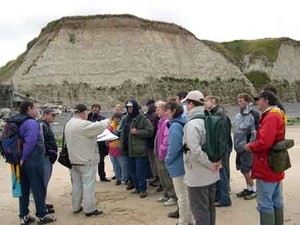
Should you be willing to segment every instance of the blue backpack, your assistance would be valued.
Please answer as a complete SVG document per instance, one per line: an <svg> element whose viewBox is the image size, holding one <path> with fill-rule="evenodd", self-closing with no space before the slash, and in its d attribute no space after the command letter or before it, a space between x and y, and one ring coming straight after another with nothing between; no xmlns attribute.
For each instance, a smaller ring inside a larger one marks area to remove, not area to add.
<svg viewBox="0 0 300 225"><path fill-rule="evenodd" d="M19 128L24 121L30 117L26 117L20 121L17 122L7 121L2 134L0 138L0 149L1 155L5 158L6 162L11 164L14 165L18 165L20 162L21 157L22 153L23 140L19 133Z"/></svg>

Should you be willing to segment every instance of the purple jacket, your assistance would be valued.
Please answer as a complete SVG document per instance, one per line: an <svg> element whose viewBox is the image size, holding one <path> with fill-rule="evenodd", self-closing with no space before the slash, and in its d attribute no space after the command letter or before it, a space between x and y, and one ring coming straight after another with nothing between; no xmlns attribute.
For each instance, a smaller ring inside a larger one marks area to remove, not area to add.
<svg viewBox="0 0 300 225"><path fill-rule="evenodd" d="M36 144L40 134L40 127L38 122L33 119L28 119L22 124L19 130L21 136L24 140L23 146L22 155L21 159L24 161L27 161L31 154Z"/></svg>
<svg viewBox="0 0 300 225"><path fill-rule="evenodd" d="M167 125L169 121L167 117L163 117L158 121L157 138L157 149L158 157L159 161L164 161L165 157L166 157L168 148L168 136L169 130L167 126Z"/></svg>

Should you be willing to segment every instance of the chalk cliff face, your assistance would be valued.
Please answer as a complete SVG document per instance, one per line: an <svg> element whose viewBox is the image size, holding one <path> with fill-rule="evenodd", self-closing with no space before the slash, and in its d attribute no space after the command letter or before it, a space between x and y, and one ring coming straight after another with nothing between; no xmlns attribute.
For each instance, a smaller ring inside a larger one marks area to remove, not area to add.
<svg viewBox="0 0 300 225"><path fill-rule="evenodd" d="M51 100L60 100L69 105L79 102L84 102L88 104L99 102L105 105L112 105L132 97L136 97L140 101L150 98L171 98L180 90L190 90L195 87L201 88L207 93L216 93L224 96L225 101L231 101L239 91L254 91L253 87L236 66L228 62L226 58L217 52L213 51L199 40L192 34L186 30L173 24L149 21L131 16L97 16L95 17L84 17L64 18L50 29L50 25L43 30L36 42L28 52L22 64L15 72L12 78L16 89L24 93L40 99ZM228 87L223 86L226 82ZM227 93L231 93L229 97Z"/></svg>
<svg viewBox="0 0 300 225"><path fill-rule="evenodd" d="M178 91L198 89L207 94L219 95L225 103L235 102L238 93L243 92L255 94L256 90L253 85L244 74L255 70L266 71L271 80L281 84L289 85L289 89L299 87L292 84L300 80L300 52L298 46L287 43L281 45L276 62L269 63L262 57L249 61L245 55L242 68L229 61L225 56L198 39L191 33L177 25L147 20L128 15L106 15L104 16L78 17L67 17L50 23L42 31L38 38L34 40L24 56L20 64L10 71L13 83L17 91L45 102L62 102L67 105L73 105L79 102L88 104L99 103L106 108L125 101L130 98L135 98L142 104L149 98L159 99L157 98L168 99L176 96ZM289 95L288 100L300 99L294 91L293 97ZM280 88L280 93L284 93L284 89Z"/></svg>

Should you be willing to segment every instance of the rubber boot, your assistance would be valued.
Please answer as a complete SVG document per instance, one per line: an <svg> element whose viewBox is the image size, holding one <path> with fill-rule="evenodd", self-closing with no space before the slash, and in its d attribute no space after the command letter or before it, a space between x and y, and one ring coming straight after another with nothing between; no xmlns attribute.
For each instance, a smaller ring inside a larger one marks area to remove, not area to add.
<svg viewBox="0 0 300 225"><path fill-rule="evenodd" d="M260 225L275 225L275 220L274 213L264 213L260 212Z"/></svg>
<svg viewBox="0 0 300 225"><path fill-rule="evenodd" d="M283 225L284 223L284 213L283 208L274 208L275 218L275 225Z"/></svg>

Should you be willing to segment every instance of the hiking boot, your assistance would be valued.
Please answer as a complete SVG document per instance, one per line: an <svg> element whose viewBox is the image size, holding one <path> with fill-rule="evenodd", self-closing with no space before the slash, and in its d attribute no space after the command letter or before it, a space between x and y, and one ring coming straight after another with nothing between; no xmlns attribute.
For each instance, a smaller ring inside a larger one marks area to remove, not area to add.
<svg viewBox="0 0 300 225"><path fill-rule="evenodd" d="M27 225L36 221L34 217L33 217L29 214L27 215L22 218L20 218L20 225Z"/></svg>
<svg viewBox="0 0 300 225"><path fill-rule="evenodd" d="M129 193L133 194L140 194L140 191L136 190L135 190Z"/></svg>
<svg viewBox="0 0 300 225"><path fill-rule="evenodd" d="M57 220L57 218L53 215L46 214L44 217L40 218L38 218L37 224L39 225L51 223Z"/></svg>
<svg viewBox="0 0 300 225"><path fill-rule="evenodd" d="M46 208L46 214L54 214L55 212L56 211L52 208Z"/></svg>
<svg viewBox="0 0 300 225"><path fill-rule="evenodd" d="M51 204L46 204L46 208L49 209L53 209L55 207Z"/></svg>
<svg viewBox="0 0 300 225"><path fill-rule="evenodd" d="M96 210L90 213L85 213L85 216L88 217L95 217L100 215L103 214L103 211L96 209Z"/></svg>
<svg viewBox="0 0 300 225"><path fill-rule="evenodd" d="M249 193L248 194L244 196L244 200L251 200L256 198L257 197L257 193L253 191L249 191Z"/></svg>
<svg viewBox="0 0 300 225"><path fill-rule="evenodd" d="M82 205L79 210L75 211L73 211L73 214L77 214L81 212L83 209Z"/></svg>
<svg viewBox="0 0 300 225"><path fill-rule="evenodd" d="M117 186L121 185L121 181L116 181L115 185Z"/></svg>
<svg viewBox="0 0 300 225"><path fill-rule="evenodd" d="M166 215L170 218L173 218L178 219L179 217L179 210L176 210L176 211L168 213L168 215Z"/></svg>
<svg viewBox="0 0 300 225"><path fill-rule="evenodd" d="M168 198L162 195L158 200L157 198L157 202L165 202L169 199Z"/></svg>
<svg viewBox="0 0 300 225"><path fill-rule="evenodd" d="M142 191L141 193L140 191L139 197L142 198L146 198L147 196L147 192L146 191Z"/></svg>
<svg viewBox="0 0 300 225"><path fill-rule="evenodd" d="M126 188L126 190L129 190L134 189L134 185L131 183L129 183Z"/></svg>
<svg viewBox="0 0 300 225"><path fill-rule="evenodd" d="M248 195L250 191L246 189L243 189L242 191L236 194L238 198L242 198L247 195Z"/></svg>
<svg viewBox="0 0 300 225"><path fill-rule="evenodd" d="M177 205L177 203L176 199L172 198L169 198L165 203L164 201L164 206L170 206Z"/></svg>

